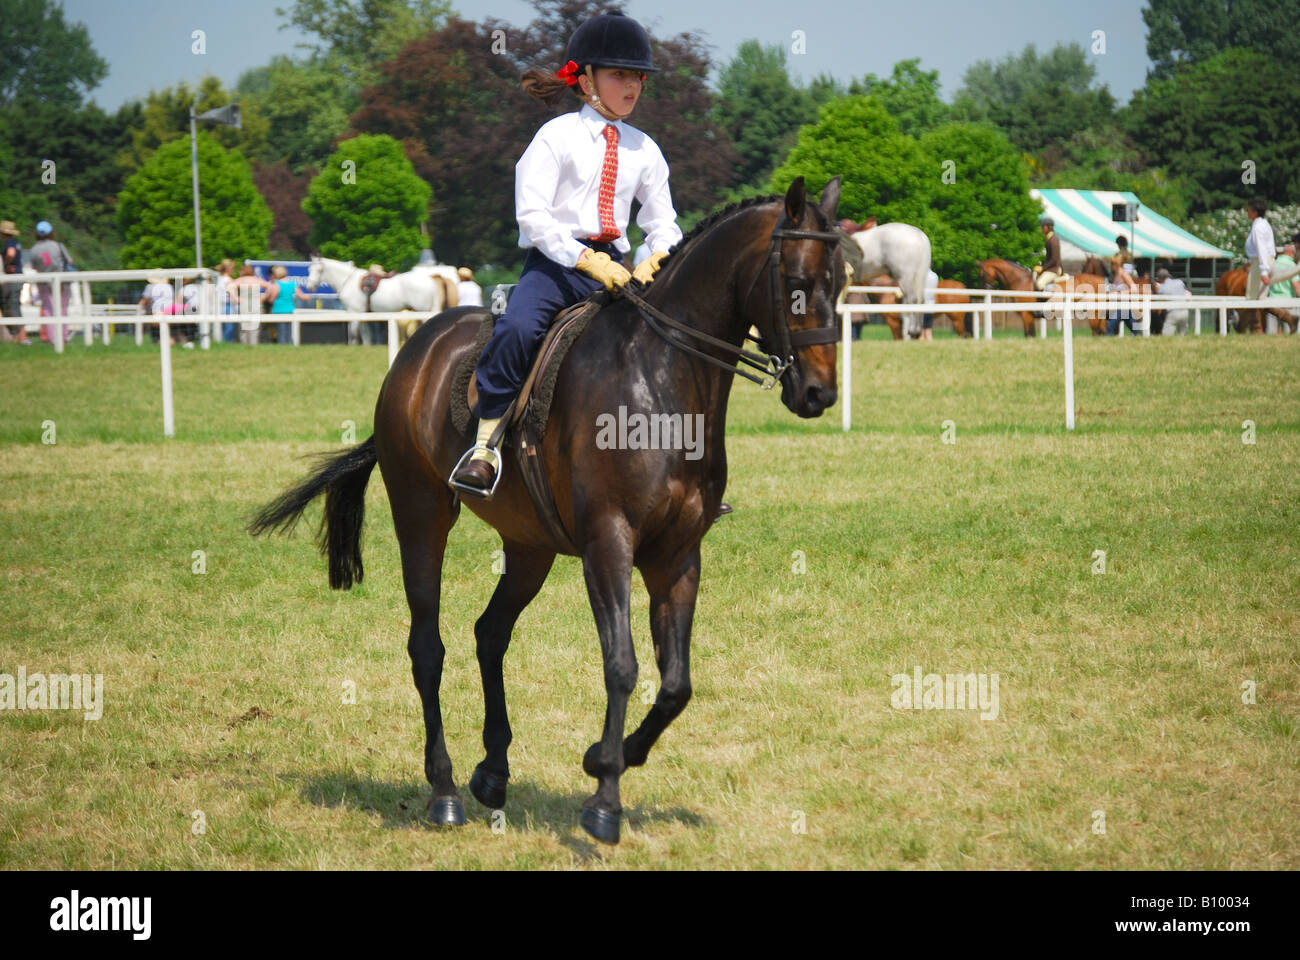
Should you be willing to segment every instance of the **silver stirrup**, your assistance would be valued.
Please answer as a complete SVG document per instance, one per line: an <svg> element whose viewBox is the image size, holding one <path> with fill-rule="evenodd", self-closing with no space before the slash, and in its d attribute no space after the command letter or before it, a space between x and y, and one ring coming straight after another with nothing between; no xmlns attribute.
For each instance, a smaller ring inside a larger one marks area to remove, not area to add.
<svg viewBox="0 0 1300 960"><path fill-rule="evenodd" d="M503 465L499 449L476 443L457 462L451 473L448 482L453 489L473 497L486 500L491 499L501 479ZM455 476L475 454L480 452L488 455L492 460L495 466L493 483L488 490L457 482Z"/></svg>

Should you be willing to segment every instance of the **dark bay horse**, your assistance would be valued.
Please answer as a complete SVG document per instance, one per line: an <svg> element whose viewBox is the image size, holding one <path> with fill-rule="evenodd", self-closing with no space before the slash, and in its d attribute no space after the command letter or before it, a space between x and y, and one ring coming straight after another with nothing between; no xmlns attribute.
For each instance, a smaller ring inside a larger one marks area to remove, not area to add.
<svg viewBox="0 0 1300 960"><path fill-rule="evenodd" d="M817 417L836 401L836 297L844 282L844 266L833 231L841 181L829 182L818 204L807 198L800 177L784 197L760 198L727 208L706 220L676 247L643 297L636 286L600 313L563 362L542 449L557 514L569 542L561 542L537 514L513 454L506 455L501 482L492 500L465 500L472 511L501 532L505 570L474 631L485 700L484 757L470 780L470 790L487 808L503 807L510 770L506 754L511 741L503 681L503 661L516 619L541 589L557 554L580 556L600 643L607 698L603 732L583 757L583 770L598 781L597 791L583 805L580 824L596 839L616 844L621 820L620 777L626 768L644 764L650 748L690 699L689 640L700 576L700 543L718 514L727 478L724 432L729 394L735 373L757 378L734 365L752 323L772 355L759 358L770 380L780 381L782 404L801 417ZM408 650L423 706L426 735L425 774L433 789L428 818L436 824L463 824L465 819L444 737L439 691L445 651L438 625L444 549L461 504L446 482L458 458L474 439L476 420L461 434L453 426L449 397L454 369L471 346L486 310L470 307L444 312L423 325L401 349L380 390L371 439L327 459L313 474L263 509L249 525L253 533L291 527L311 499L326 494L320 545L328 552L331 587L346 588L363 577L360 547L365 487L376 462L383 473L399 543L406 596L412 614ZM609 449L599 441L601 419L619 416L621 408L647 416L700 418L702 433L699 456L686 449ZM638 677L629 615L633 566L642 574L650 599L650 626L661 682L655 701L639 727L624 739L626 711ZM693 331L665 326L663 318L685 322Z"/></svg>

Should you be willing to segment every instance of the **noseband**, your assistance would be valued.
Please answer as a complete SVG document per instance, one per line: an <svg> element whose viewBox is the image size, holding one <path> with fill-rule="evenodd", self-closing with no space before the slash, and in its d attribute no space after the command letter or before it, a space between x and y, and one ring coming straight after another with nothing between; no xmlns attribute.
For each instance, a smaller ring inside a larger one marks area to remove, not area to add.
<svg viewBox="0 0 1300 960"><path fill-rule="evenodd" d="M796 331L789 330L781 300L781 242L786 239L804 240L813 239L832 245L838 244L839 234L828 231L817 231L785 228L785 212L772 232L770 249L764 265L760 267L740 303L747 301L765 269L768 273L773 318L772 327L779 339L779 353L754 353L678 322L650 304L637 292L625 286L622 294L636 306L648 326L669 344L725 370L750 380L766 390L772 389L794 362L793 350L809 346L836 343L841 337L835 326ZM670 335L665 326L706 344L735 355L737 363L721 360ZM760 339L758 346L767 352L768 346ZM760 371L761 376L749 372L745 367ZM830 251L833 259L834 245Z"/></svg>

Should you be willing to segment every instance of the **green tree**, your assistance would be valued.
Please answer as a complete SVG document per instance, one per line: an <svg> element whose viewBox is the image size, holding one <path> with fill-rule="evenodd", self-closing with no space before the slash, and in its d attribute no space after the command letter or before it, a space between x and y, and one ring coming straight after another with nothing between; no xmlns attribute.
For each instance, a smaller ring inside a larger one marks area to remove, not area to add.
<svg viewBox="0 0 1300 960"><path fill-rule="evenodd" d="M780 45L763 46L751 39L742 43L735 57L723 67L717 83L718 96L713 115L714 122L729 134L740 157L737 178L741 184L756 184L767 179L772 170L793 144L799 127L813 121L817 108L808 92L795 86L789 78L784 47Z"/></svg>
<svg viewBox="0 0 1300 960"><path fill-rule="evenodd" d="M404 269L413 265L425 243L420 228L428 219L432 190L417 174L396 140L386 135L361 135L342 142L310 185L302 208L313 220L310 242L325 256L366 265L377 261L390 269Z"/></svg>
<svg viewBox="0 0 1300 960"><path fill-rule="evenodd" d="M164 143L127 182L119 195L118 218L127 242L121 253L122 268L181 267L193 264L194 241L190 146L188 138ZM198 151L203 253L208 265L225 258L265 257L272 220L269 208L254 186L249 164L239 152L225 149L205 131L199 132Z"/></svg>
<svg viewBox="0 0 1300 960"><path fill-rule="evenodd" d="M1146 88L1137 92L1125 113L1125 129L1146 144L1155 163L1188 182L1189 214L1242 204L1256 193L1277 204L1300 202L1300 170L1295 161L1295 148L1300 142L1300 116L1295 106L1300 100L1300 81L1290 72L1277 73L1277 64L1264 54L1234 48L1200 63L1180 68L1166 80L1151 79Z"/></svg>
<svg viewBox="0 0 1300 960"><path fill-rule="evenodd" d="M1249 48L1274 59L1280 72L1300 61L1300 35L1295 28L1300 18L1300 3L1295 0L1149 0L1141 15L1148 29L1146 50L1153 65L1151 75L1160 79L1170 78L1179 66L1205 61L1232 47Z"/></svg>
<svg viewBox="0 0 1300 960"><path fill-rule="evenodd" d="M189 116L191 107L199 114L237 101L239 97L226 89L217 77L209 75L201 79L197 91L181 81L176 87L151 92L140 106L140 117L130 132L131 144L119 157L119 164L128 176L137 172L160 145L183 138L188 139L190 129ZM238 149L247 159L270 161L268 141L269 122L261 115L257 102L241 103L241 130L228 125L210 125L204 120L197 124L226 149Z"/></svg>
<svg viewBox="0 0 1300 960"><path fill-rule="evenodd" d="M814 193L837 174L844 176L839 211L843 216L861 219L873 214L881 221L918 222L924 218L939 173L927 161L915 140L900 133L896 121L876 99L860 96L848 96L822 105L816 122L800 129L794 148L770 178L769 190L783 193L795 177L802 175Z"/></svg>
<svg viewBox="0 0 1300 960"><path fill-rule="evenodd" d="M1116 102L1105 86L1094 88L1095 68L1079 44L1058 45L1041 57L1031 43L1018 55L1013 54L996 63L986 60L977 61L967 69L951 110L952 119L991 122L1005 131L1011 142L1031 153L1068 137L1075 131L1112 120Z"/></svg>
<svg viewBox="0 0 1300 960"><path fill-rule="evenodd" d="M139 114L127 107L110 116L93 103L73 110L55 103L22 97L0 111L0 216L15 220L26 233L40 218L52 221L82 267L116 267L115 248L121 244L113 206L124 179L115 159L129 140L128 127Z"/></svg>
<svg viewBox="0 0 1300 960"><path fill-rule="evenodd" d="M330 154L335 139L348 130L350 114L361 104L357 88L336 66L324 61L297 62L283 56L275 58L269 65L243 74L236 87L246 107L251 103L268 124L267 142L275 160L285 162L296 174L311 166L319 168Z"/></svg>
<svg viewBox="0 0 1300 960"><path fill-rule="evenodd" d="M76 107L107 75L107 63L93 50L87 28L81 23L68 24L64 19L62 5L51 0L0 0L0 106L7 106L20 96L57 104L65 108Z"/></svg>
<svg viewBox="0 0 1300 960"><path fill-rule="evenodd" d="M305 45L321 60L335 63L346 78L359 86L373 82L378 78L378 66L395 55L407 43L444 26L452 9L445 0L294 0L288 8L276 8L276 13L296 26L318 38L317 43Z"/></svg>
<svg viewBox="0 0 1300 960"><path fill-rule="evenodd" d="M1177 223L1186 225L1191 185L1185 178L1172 176L1167 168L1156 166L1149 152L1139 146L1136 139L1114 122L1079 131L1066 140L1049 146L1031 162L1031 183L1040 187L1125 191L1135 192L1143 201Z"/></svg>
<svg viewBox="0 0 1300 960"><path fill-rule="evenodd" d="M852 81L848 93L874 96L898 122L901 132L914 137L918 137L947 121L949 109L939 96L939 71L921 71L919 58L900 61L895 64L890 78L882 79L873 74L866 75L861 82Z"/></svg>
<svg viewBox="0 0 1300 960"><path fill-rule="evenodd" d="M1043 246L1037 224L1042 212L1039 203L1029 196L1028 171L1020 153L997 128L973 123L949 123L935 129L920 139L920 146L934 171L939 185L932 191L930 207L917 223L931 238L933 269L942 277L958 278L969 284L976 281L976 261L993 257L1027 261Z"/></svg>

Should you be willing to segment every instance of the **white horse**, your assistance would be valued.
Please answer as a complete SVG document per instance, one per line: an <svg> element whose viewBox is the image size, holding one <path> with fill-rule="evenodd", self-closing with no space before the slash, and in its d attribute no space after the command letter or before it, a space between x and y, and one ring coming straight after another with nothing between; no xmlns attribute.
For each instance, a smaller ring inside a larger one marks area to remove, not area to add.
<svg viewBox="0 0 1300 960"><path fill-rule="evenodd" d="M306 285L307 289L315 289L324 281L338 293L340 301L348 312L394 312L413 309L427 318L456 303L456 285L442 277L412 270L384 279L369 298L361 288L361 280L369 272L351 262L313 256ZM362 333L358 320L349 323L349 342L358 343Z"/></svg>
<svg viewBox="0 0 1300 960"><path fill-rule="evenodd" d="M886 273L897 282L902 291L904 303L915 304L925 302L926 279L931 267L931 244L926 234L917 227L895 221L852 234L852 238L863 251L863 274L854 282L865 283L867 279ZM923 322L920 314L912 313L903 316L905 335L919 336Z"/></svg>

